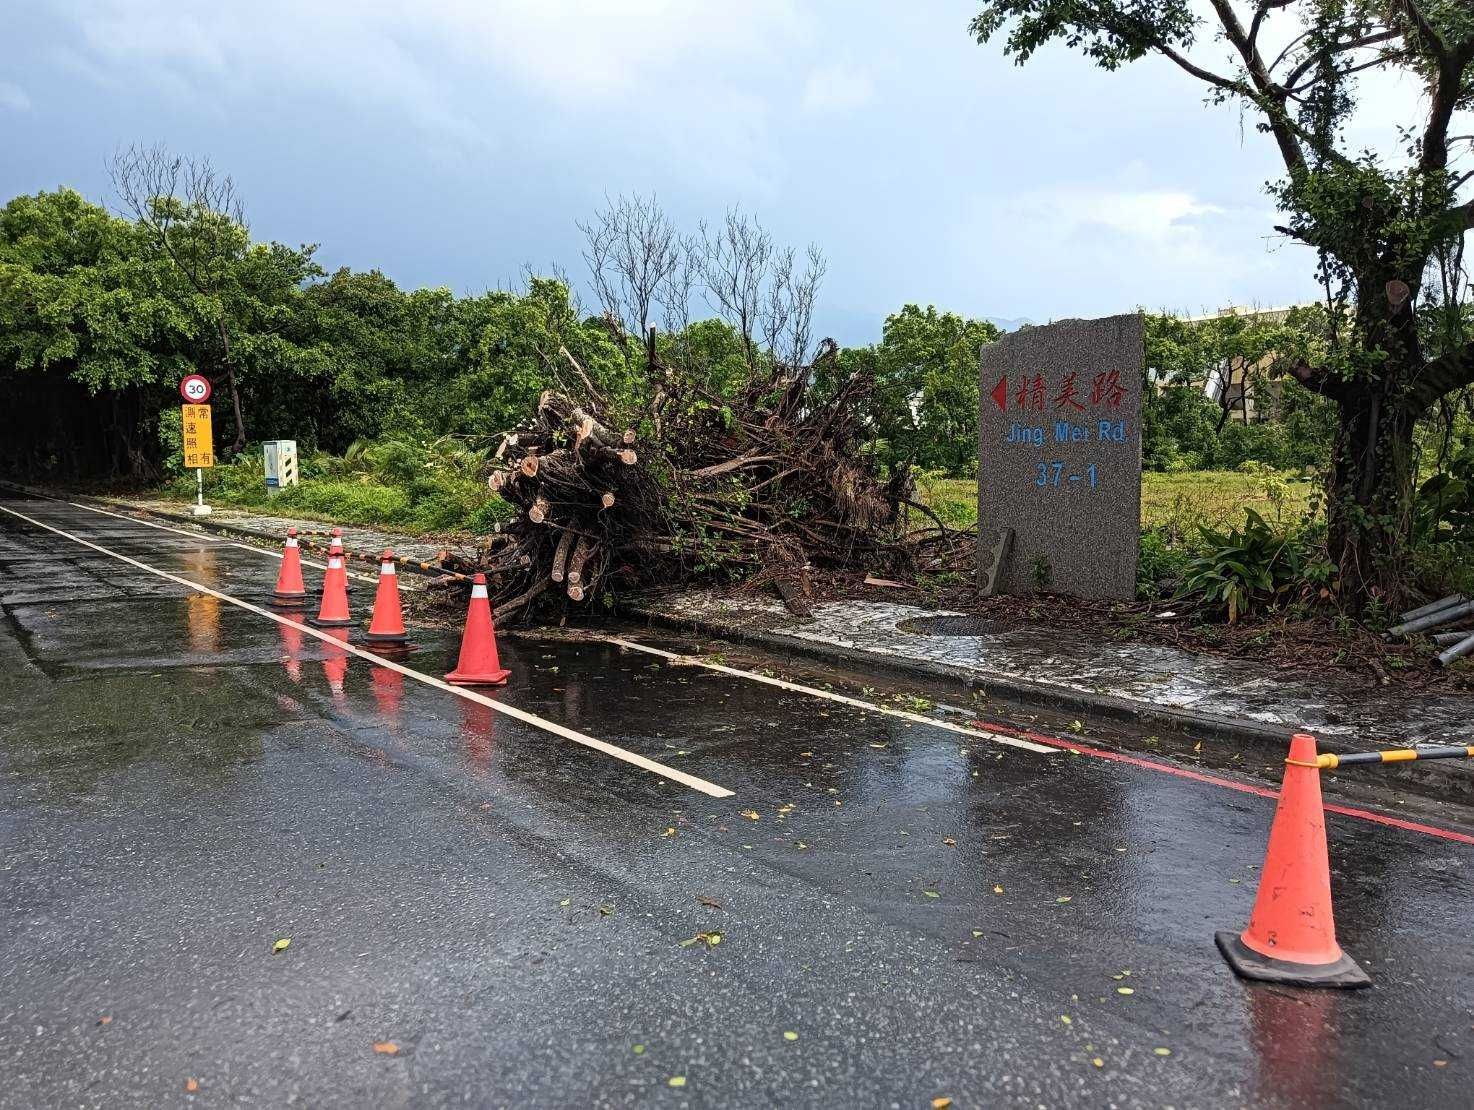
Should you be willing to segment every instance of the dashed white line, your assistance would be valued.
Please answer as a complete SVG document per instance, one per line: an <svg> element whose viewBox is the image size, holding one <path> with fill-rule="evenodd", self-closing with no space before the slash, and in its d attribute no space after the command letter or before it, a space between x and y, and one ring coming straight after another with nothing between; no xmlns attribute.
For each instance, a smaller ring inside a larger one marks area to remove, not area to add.
<svg viewBox="0 0 1474 1110"><path fill-rule="evenodd" d="M885 715L1041 754L1057 754L1057 749L1019 738L961 725L916 713L906 711L765 675L717 664L699 657L672 652L619 637L600 637L620 647L660 657L679 664L699 666L713 671Z"/></svg>
<svg viewBox="0 0 1474 1110"><path fill-rule="evenodd" d="M226 593L149 565L1 505L0 510L28 523L139 569L193 590L216 598L281 625L291 627L379 666L463 699L484 705L493 710L714 798L731 797L733 791L520 709L495 700L470 689L454 686L426 674L357 647L329 633L290 619Z"/></svg>

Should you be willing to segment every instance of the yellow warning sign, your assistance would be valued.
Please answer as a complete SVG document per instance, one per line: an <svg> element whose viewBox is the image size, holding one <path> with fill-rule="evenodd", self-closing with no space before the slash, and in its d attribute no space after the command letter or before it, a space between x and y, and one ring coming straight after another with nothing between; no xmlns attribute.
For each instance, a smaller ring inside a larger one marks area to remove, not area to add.
<svg viewBox="0 0 1474 1110"><path fill-rule="evenodd" d="M214 464L211 406L207 404L185 404L181 406L183 434L183 446L184 464L186 468L212 468Z"/></svg>

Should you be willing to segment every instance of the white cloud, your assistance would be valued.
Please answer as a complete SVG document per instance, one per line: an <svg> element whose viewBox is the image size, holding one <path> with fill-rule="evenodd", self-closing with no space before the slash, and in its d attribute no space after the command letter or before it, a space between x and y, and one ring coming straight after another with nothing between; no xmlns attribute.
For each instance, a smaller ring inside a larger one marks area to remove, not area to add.
<svg viewBox="0 0 1474 1110"><path fill-rule="evenodd" d="M1019 206L1025 213L1031 208L1073 230L1097 225L1146 245L1180 249L1201 241L1202 233L1199 221L1204 218L1224 214L1224 208L1197 199L1193 194L1180 191L1095 191L1065 187L1023 202Z"/></svg>
<svg viewBox="0 0 1474 1110"><path fill-rule="evenodd" d="M0 107L17 111L27 111L31 109L32 105L31 99L23 88L11 82L0 81Z"/></svg>
<svg viewBox="0 0 1474 1110"><path fill-rule="evenodd" d="M844 64L831 64L815 70L809 76L805 84L802 100L804 110L817 113L846 112L864 106L874 98L874 86L869 76Z"/></svg>
<svg viewBox="0 0 1474 1110"><path fill-rule="evenodd" d="M1054 314L1127 311L1137 306L1198 312L1234 303L1298 299L1301 282L1296 276L1305 260L1283 251L1272 230L1274 215L1267 205L1227 205L1211 202L1190 189L1141 186L1129 170L1124 182L1054 186L1023 194L980 200L964 231L967 243L982 258L1028 259L1026 265L1011 268L1009 284L1023 295L1018 303L1047 303Z"/></svg>
<svg viewBox="0 0 1474 1110"><path fill-rule="evenodd" d="M264 90L343 100L359 111L391 113L421 126L432 142L482 150L532 142L552 146L561 134L603 133L611 142L638 143L643 163L664 156L693 177L716 173L760 194L772 172L769 144L770 96L790 49L813 40L813 21L796 0L621 0L433 0L409 5L400 0L260 0L253 5L198 5L186 0L69 0L85 57L105 74L149 82L162 96L178 98L181 80L201 108L248 99ZM753 80L766 66L774 71L773 81ZM567 156L574 159L580 138L569 137Z"/></svg>

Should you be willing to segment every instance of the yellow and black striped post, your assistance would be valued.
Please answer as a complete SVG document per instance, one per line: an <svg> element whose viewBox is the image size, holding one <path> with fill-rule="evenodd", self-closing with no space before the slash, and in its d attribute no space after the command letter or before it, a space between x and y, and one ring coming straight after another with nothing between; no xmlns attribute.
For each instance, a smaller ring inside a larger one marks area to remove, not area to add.
<svg viewBox="0 0 1474 1110"><path fill-rule="evenodd" d="M1474 746L1446 745L1430 746L1344 754L1322 753L1317 756L1315 766L1321 769L1334 769L1341 766L1377 763L1394 763L1435 759L1474 758Z"/></svg>

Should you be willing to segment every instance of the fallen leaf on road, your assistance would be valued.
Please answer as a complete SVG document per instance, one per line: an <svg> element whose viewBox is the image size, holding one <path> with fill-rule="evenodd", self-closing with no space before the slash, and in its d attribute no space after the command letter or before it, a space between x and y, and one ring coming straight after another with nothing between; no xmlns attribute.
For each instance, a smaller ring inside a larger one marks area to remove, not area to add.
<svg viewBox="0 0 1474 1110"><path fill-rule="evenodd" d="M722 936L721 932L701 932L692 937L679 943L681 947L688 947L703 942L709 949L721 944Z"/></svg>
<svg viewBox="0 0 1474 1110"><path fill-rule="evenodd" d="M643 1055L645 1051L645 1046L642 1044L636 1044L632 1046L632 1050L635 1055Z"/></svg>
<svg viewBox="0 0 1474 1110"><path fill-rule="evenodd" d="M386 1055L397 1055L399 1051L398 1045L393 1042L375 1042L372 1049L376 1053Z"/></svg>
<svg viewBox="0 0 1474 1110"><path fill-rule="evenodd" d="M942 843L947 846L956 846L956 839L948 837L943 839Z"/></svg>
<svg viewBox="0 0 1474 1110"><path fill-rule="evenodd" d="M1068 1015L1061 1015L1060 1019L1063 1024L1068 1025L1072 1024L1072 1018Z"/></svg>
<svg viewBox="0 0 1474 1110"><path fill-rule="evenodd" d="M100 1026L105 1026L111 1023L112 1019L111 1015L102 1015L98 1020L97 1024Z"/></svg>
<svg viewBox="0 0 1474 1110"><path fill-rule="evenodd" d="M723 904L715 898L705 895L696 895L696 901L706 907L716 909L724 909Z"/></svg>
<svg viewBox="0 0 1474 1110"><path fill-rule="evenodd" d="M675 827L667 827L661 836L667 838L671 838L677 836L677 831Z"/></svg>
<svg viewBox="0 0 1474 1110"><path fill-rule="evenodd" d="M1134 994L1134 989L1129 987L1119 987L1116 989L1118 994L1125 995L1130 995Z"/></svg>
<svg viewBox="0 0 1474 1110"><path fill-rule="evenodd" d="M784 1039L791 1042L796 1041L799 1039L798 1033L794 1031L785 1031L783 1034Z"/></svg>
<svg viewBox="0 0 1474 1110"><path fill-rule="evenodd" d="M686 1084L686 1077L682 1076L672 1076L667 1081L669 1087L676 1088L683 1088Z"/></svg>
<svg viewBox="0 0 1474 1110"><path fill-rule="evenodd" d="M1166 1057L1171 1055L1171 1049L1164 1047L1158 1047L1153 1050L1157 1056Z"/></svg>
<svg viewBox="0 0 1474 1110"><path fill-rule="evenodd" d="M994 885L993 892L1000 895L1004 893L1004 888L1000 885Z"/></svg>
<svg viewBox="0 0 1474 1110"><path fill-rule="evenodd" d="M560 901L559 904L560 907L566 907L570 905L571 899L565 898Z"/></svg>
<svg viewBox="0 0 1474 1110"><path fill-rule="evenodd" d="M605 903L598 906L598 911L601 916L608 916L614 913L616 907L612 904Z"/></svg>
<svg viewBox="0 0 1474 1110"><path fill-rule="evenodd" d="M288 948L291 942L291 938L280 938L275 943L273 947L273 952L278 953Z"/></svg>
<svg viewBox="0 0 1474 1110"><path fill-rule="evenodd" d="M971 930L972 938L979 938L983 936L983 931L975 929Z"/></svg>
<svg viewBox="0 0 1474 1110"><path fill-rule="evenodd" d="M1103 1058L1098 1057L1094 1057L1091 1062L1094 1066L1098 1068L1102 1068L1104 1064Z"/></svg>
<svg viewBox="0 0 1474 1110"><path fill-rule="evenodd" d="M743 810L739 815L753 821L758 821L761 819L761 815L754 810Z"/></svg>
<svg viewBox="0 0 1474 1110"><path fill-rule="evenodd" d="M191 1077L186 1079L185 1090L191 1093L199 1091L199 1083L195 1078Z"/></svg>
<svg viewBox="0 0 1474 1110"><path fill-rule="evenodd" d="M952 1104L952 1098L943 1096L932 1099L931 1104L934 1110L947 1110Z"/></svg>
<svg viewBox="0 0 1474 1110"><path fill-rule="evenodd" d="M1067 903L1071 901L1071 896L1061 896L1056 899L1057 903Z"/></svg>

